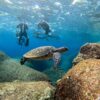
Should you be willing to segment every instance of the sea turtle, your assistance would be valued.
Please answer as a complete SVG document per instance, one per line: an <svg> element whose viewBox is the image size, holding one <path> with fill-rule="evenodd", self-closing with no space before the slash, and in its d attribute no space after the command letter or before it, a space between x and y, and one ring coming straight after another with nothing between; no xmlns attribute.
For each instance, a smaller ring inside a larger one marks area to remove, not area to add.
<svg viewBox="0 0 100 100"><path fill-rule="evenodd" d="M60 53L62 53L68 50L68 48L64 47L57 48L52 46L42 46L31 50L23 55L23 56L20 61L21 65L22 65L27 61L30 59L43 60L44 60L48 59L53 58L54 63L54 67L58 68L57 67L60 61L61 56Z"/></svg>

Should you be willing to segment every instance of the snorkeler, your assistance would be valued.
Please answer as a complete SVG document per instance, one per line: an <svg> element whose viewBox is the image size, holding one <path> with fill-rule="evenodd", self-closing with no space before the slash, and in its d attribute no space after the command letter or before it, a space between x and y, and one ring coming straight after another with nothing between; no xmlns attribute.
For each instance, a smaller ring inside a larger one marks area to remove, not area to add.
<svg viewBox="0 0 100 100"><path fill-rule="evenodd" d="M27 24L23 23L21 23L17 25L17 29L20 29L18 30L17 31L16 35L18 39L18 44L21 45L22 45L22 42L24 42L23 39L24 37L25 41L25 46L28 46L29 44L29 39L27 35L27 32L28 28Z"/></svg>
<svg viewBox="0 0 100 100"><path fill-rule="evenodd" d="M42 21L38 23L38 27L39 29L42 28L45 32L46 36L47 34L48 36L51 31L49 26L47 22L43 21Z"/></svg>

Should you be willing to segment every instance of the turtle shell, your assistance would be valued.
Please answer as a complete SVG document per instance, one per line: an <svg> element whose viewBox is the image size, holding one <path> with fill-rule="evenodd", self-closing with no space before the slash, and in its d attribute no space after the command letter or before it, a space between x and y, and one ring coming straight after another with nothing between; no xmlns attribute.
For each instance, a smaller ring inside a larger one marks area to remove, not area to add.
<svg viewBox="0 0 100 100"><path fill-rule="evenodd" d="M27 58L31 59L29 58L36 59L47 59L51 57L51 55L49 55L49 52L55 50L56 48L52 46L41 46L43 47L39 47L35 49L33 49L30 51L24 54L23 57Z"/></svg>

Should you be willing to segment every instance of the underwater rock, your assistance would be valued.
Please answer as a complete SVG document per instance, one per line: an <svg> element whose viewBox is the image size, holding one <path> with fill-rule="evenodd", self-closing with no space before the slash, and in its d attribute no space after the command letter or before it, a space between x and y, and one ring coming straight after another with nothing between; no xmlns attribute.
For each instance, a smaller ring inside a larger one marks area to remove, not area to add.
<svg viewBox="0 0 100 100"><path fill-rule="evenodd" d="M89 43L85 44L85 45L81 47L80 52L77 57L73 60L73 61L74 66L76 64L83 60L92 58L95 59L100 59L100 43Z"/></svg>
<svg viewBox="0 0 100 100"><path fill-rule="evenodd" d="M0 51L0 62L6 60L4 59L9 59L9 58L4 52Z"/></svg>
<svg viewBox="0 0 100 100"><path fill-rule="evenodd" d="M45 81L43 80L48 81L49 80L47 76L44 74L40 72L28 67L24 65L23 66L21 65L17 62L12 59L4 54L5 53L0 52L0 82L8 82L16 80L27 81Z"/></svg>
<svg viewBox="0 0 100 100"><path fill-rule="evenodd" d="M6 83L0 83L0 100L53 100L54 96L55 88L48 83L49 82L40 81L38 82L14 82L8 83L10 82Z"/></svg>
<svg viewBox="0 0 100 100"><path fill-rule="evenodd" d="M55 100L99 100L100 98L100 60L98 59L88 59L86 60L85 60L79 63L70 69L61 80L58 81L57 87L55 95Z"/></svg>

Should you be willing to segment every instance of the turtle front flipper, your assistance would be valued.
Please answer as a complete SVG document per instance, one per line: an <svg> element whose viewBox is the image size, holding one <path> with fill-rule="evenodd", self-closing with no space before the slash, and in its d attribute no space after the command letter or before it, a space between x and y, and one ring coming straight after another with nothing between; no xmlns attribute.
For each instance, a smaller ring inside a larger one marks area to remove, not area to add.
<svg viewBox="0 0 100 100"><path fill-rule="evenodd" d="M53 57L54 65L54 69L58 69L58 65L60 64L61 58L61 54L59 52L55 52L54 54L53 52Z"/></svg>
<svg viewBox="0 0 100 100"><path fill-rule="evenodd" d="M21 57L20 64L23 65L27 60L27 59L23 57L22 59Z"/></svg>

